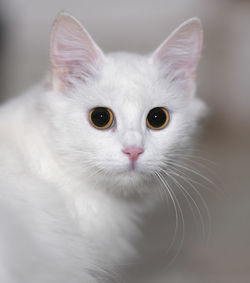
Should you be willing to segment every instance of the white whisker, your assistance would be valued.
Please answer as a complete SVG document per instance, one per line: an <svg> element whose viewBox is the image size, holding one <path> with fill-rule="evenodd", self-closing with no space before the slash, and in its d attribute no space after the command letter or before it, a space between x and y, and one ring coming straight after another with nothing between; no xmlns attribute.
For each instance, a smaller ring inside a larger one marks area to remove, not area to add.
<svg viewBox="0 0 250 283"><path fill-rule="evenodd" d="M215 187L216 187L216 184L215 184L209 179L205 176L201 174L193 168L190 168L186 166L180 164L173 161L168 160L166 163L166 165L171 165L182 169L194 174L194 175L199 176L199 177Z"/></svg>
<svg viewBox="0 0 250 283"><path fill-rule="evenodd" d="M173 172L171 173L174 174L181 178L185 182L193 189L198 196L201 201L204 208L206 212L208 221L208 225L207 238L206 236L208 242L210 237L211 231L211 217L208 205L205 200L204 198L197 188L188 180L184 177L177 173Z"/></svg>
<svg viewBox="0 0 250 283"><path fill-rule="evenodd" d="M174 207L175 219L175 226L173 235L173 239L167 251L168 252L173 246L176 240L177 235L179 228L179 217L178 210L176 205L175 200L173 196L171 191L169 190L169 186L166 182L166 181L159 172L155 172L155 173L158 177L160 181L160 182L163 186L164 192L166 189L166 193L170 196L170 198L172 201Z"/></svg>
<svg viewBox="0 0 250 283"><path fill-rule="evenodd" d="M198 205L194 199L191 195L184 187L181 183L177 181L178 180L171 175L172 174L173 174L181 178L185 181L186 181L184 177L183 178L178 174L173 173L175 172L171 172L171 174L170 174L165 171L163 172L168 176L173 179L173 180L181 190L183 193L187 195L190 200L191 200L195 207L198 213L202 228L202 233L205 239L206 234L206 230L204 220L204 218ZM193 188L195 191L199 196L202 200L203 203L205 203L204 207L208 209L208 208L203 198L198 191L194 188ZM191 209L193 214L195 218L196 218L192 208ZM189 185L193 187L192 184L189 184ZM187 202L190 204L190 201ZM209 217L208 217L209 219L211 218ZM185 198L187 198L186 196ZM188 184L188 181L187 182Z"/></svg>
<svg viewBox="0 0 250 283"><path fill-rule="evenodd" d="M176 224L177 224L176 227L174 234L173 240L170 246L167 251L168 252L170 251L174 244L176 240L177 234L179 230L179 215L180 213L180 218L182 226L181 233L182 231L180 243L178 248L175 254L171 260L168 264L169 265L171 265L175 260L178 256L183 246L185 237L185 224L184 215L179 201L171 187L169 185L167 181L164 177L160 172L157 172L157 174L167 190L171 198L174 205L176 218L177 219ZM179 214L178 215L178 211L179 209Z"/></svg>

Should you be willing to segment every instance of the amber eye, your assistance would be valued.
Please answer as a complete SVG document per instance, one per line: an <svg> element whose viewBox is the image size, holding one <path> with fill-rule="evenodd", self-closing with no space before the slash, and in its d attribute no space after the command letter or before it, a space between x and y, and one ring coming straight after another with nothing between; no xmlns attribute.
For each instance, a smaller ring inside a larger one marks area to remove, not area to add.
<svg viewBox="0 0 250 283"><path fill-rule="evenodd" d="M157 107L152 109L149 111L146 122L147 126L151 129L158 130L162 129L167 126L167 125L169 121L169 115L168 110L162 107Z"/></svg>
<svg viewBox="0 0 250 283"><path fill-rule="evenodd" d="M96 127L95 128L103 130L111 127L113 120L113 115L112 111L108 108L102 107L97 107L90 110L89 115L89 120L92 126Z"/></svg>

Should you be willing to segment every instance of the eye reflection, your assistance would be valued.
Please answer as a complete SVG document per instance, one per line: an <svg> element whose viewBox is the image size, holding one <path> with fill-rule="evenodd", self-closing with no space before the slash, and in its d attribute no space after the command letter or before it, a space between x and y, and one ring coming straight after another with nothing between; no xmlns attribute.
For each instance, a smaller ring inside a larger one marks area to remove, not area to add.
<svg viewBox="0 0 250 283"><path fill-rule="evenodd" d="M96 128L102 130L110 128L112 124L114 117L113 113L109 108L103 107L96 107L89 111L89 120L91 125Z"/></svg>
<svg viewBox="0 0 250 283"><path fill-rule="evenodd" d="M166 108L162 107L158 107L151 109L147 116L146 123L148 128L155 130L160 130L166 127L169 121L169 114Z"/></svg>

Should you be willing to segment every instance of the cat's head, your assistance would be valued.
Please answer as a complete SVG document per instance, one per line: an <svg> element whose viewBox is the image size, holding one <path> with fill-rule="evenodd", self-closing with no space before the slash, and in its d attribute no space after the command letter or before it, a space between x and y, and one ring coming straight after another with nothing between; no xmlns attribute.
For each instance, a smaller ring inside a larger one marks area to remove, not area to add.
<svg viewBox="0 0 250 283"><path fill-rule="evenodd" d="M202 28L199 20L194 18L185 22L178 28L151 54L143 56L125 53L104 54L80 23L70 15L64 13L59 15L53 26L51 36L51 60L53 92L48 94L51 119L54 131L54 140L57 150L73 171L79 175L86 173L97 182L107 183L111 187L139 187L144 182L151 182L153 174L166 167L167 160L174 160L189 143L199 118L205 110L203 103L195 97L195 72L200 56L202 45Z"/></svg>

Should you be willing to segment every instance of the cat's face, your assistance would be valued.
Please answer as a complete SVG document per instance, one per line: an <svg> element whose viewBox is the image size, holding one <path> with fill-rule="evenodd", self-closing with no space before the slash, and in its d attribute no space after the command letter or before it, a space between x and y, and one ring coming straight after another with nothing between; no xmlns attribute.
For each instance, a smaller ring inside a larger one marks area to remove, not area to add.
<svg viewBox="0 0 250 283"><path fill-rule="evenodd" d="M71 16L63 14L56 20L52 33L52 43L51 50L54 90L55 94L49 98L53 114L52 122L54 126L57 146L61 154L69 163L72 169L79 174L87 172L94 180L124 187L140 185L144 182L150 182L154 174L167 166L165 161L174 159L176 153L187 146L190 138L196 127L197 120L204 109L203 105L194 95L195 90L194 73L199 58L201 47L201 29L199 21L194 19L184 24L161 46L152 55L142 56L120 53L104 55L82 27Z"/></svg>

